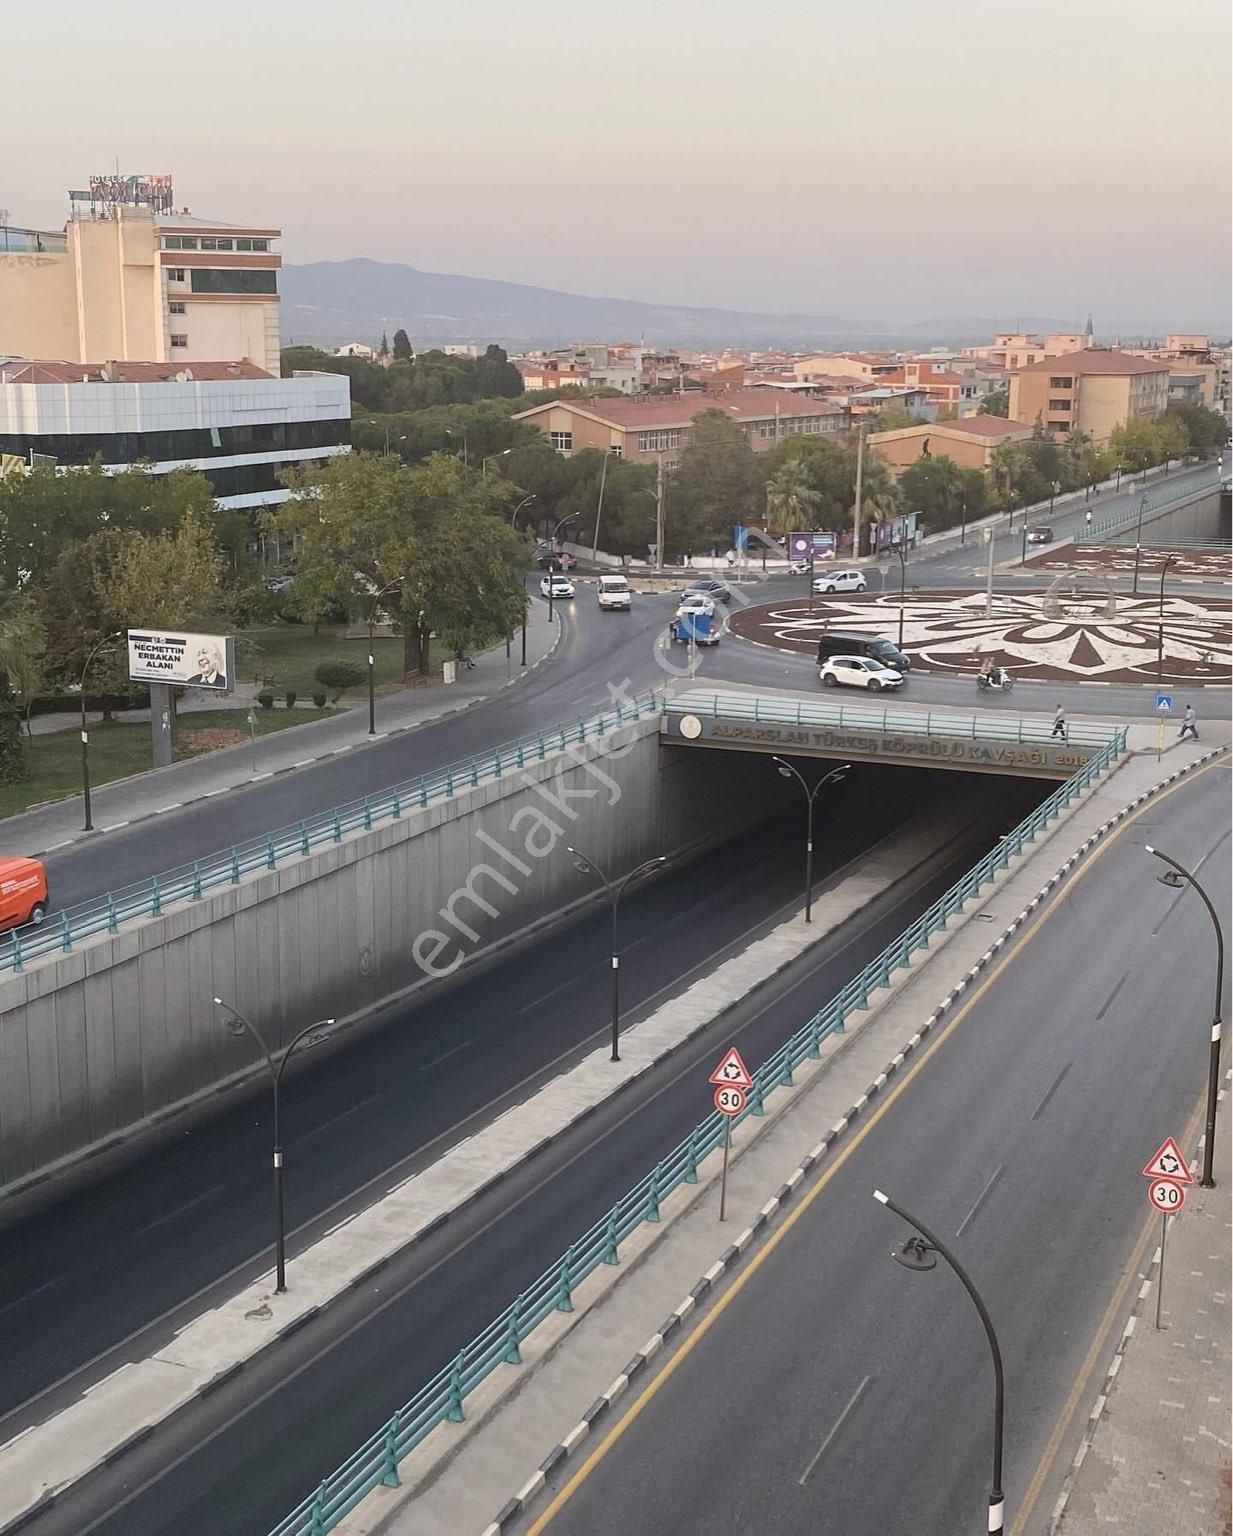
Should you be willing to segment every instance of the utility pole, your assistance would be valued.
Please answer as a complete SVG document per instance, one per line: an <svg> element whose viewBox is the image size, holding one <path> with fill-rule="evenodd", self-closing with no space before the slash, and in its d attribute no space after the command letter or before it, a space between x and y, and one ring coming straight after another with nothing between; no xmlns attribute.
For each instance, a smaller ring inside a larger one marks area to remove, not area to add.
<svg viewBox="0 0 1233 1536"><path fill-rule="evenodd" d="M664 508L665 492L665 470L663 452L658 455L657 464L656 501L656 569L662 571L664 564L664 548L665 526Z"/></svg>
<svg viewBox="0 0 1233 1536"><path fill-rule="evenodd" d="M987 527L982 530L988 549L986 593L986 618L992 618L993 608L994 562L995 542L994 532L992 528Z"/></svg>
<svg viewBox="0 0 1233 1536"><path fill-rule="evenodd" d="M860 548L862 505L863 459L865 436L865 425L863 421L858 428L858 454L856 470L853 545L853 559L860 558Z"/></svg>
<svg viewBox="0 0 1233 1536"><path fill-rule="evenodd" d="M598 494L597 509L593 541L592 556L592 563L596 563L598 544L606 478L607 463L610 455L605 453L601 471L601 477Z"/></svg>

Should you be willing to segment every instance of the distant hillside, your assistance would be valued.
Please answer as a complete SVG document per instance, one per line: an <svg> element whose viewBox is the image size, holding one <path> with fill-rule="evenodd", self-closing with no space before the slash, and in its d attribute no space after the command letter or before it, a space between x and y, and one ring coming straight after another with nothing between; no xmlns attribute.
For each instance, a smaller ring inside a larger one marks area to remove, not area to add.
<svg viewBox="0 0 1233 1536"><path fill-rule="evenodd" d="M415 342L499 342L511 347L554 346L582 340L645 340L658 345L811 346L837 347L954 344L989 340L996 329L1081 330L1084 317L969 317L894 324L805 314L778 314L655 304L608 297L590 297L504 281L423 272L408 265L356 259L286 266L282 273L282 342L337 344L351 340L374 341L402 326ZM1160 334L1163 327L1121 326L1121 335ZM1109 322L1100 328L1103 337L1119 333Z"/></svg>

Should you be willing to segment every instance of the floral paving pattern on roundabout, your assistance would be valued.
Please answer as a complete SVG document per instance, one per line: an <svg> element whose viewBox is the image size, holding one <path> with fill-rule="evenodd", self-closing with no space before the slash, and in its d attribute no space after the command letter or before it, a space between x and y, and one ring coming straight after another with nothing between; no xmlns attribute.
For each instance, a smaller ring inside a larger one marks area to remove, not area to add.
<svg viewBox="0 0 1233 1536"><path fill-rule="evenodd" d="M1015 562L1013 569L1045 573L1061 570L1080 570L1124 577L1133 575L1136 565L1134 544L1096 544L1067 542L1056 548L1028 554L1026 563ZM1233 576L1230 553L1227 549L1144 547L1139 560L1140 583L1154 587L1158 584L1162 563L1166 555L1171 557L1169 579L1227 581Z"/></svg>
<svg viewBox="0 0 1233 1536"><path fill-rule="evenodd" d="M984 592L933 590L909 593L904 604L903 648L921 672L973 675L987 656L1022 680L1156 685L1160 609L1158 595L1052 594L1037 592L995 593L992 616L986 617ZM881 636L897 641L899 630L899 594L814 597L812 611L806 599L748 607L730 616L730 629L744 639L815 656L819 637L828 630ZM1227 599L1165 594L1161 682L1170 685L1228 685L1233 677L1233 626Z"/></svg>

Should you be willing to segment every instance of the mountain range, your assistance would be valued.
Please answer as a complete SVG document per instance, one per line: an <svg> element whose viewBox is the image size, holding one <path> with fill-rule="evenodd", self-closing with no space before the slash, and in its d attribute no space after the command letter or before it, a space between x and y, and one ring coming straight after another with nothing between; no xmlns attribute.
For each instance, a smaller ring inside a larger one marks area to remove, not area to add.
<svg viewBox="0 0 1233 1536"><path fill-rule="evenodd" d="M989 340L996 329L1067 330L1082 328L1083 318L977 317L892 324L821 315L768 313L650 303L609 297L591 297L505 281L425 272L405 264L358 258L286 266L281 273L283 343L340 344L351 340L372 343L402 327L418 348L426 343L497 342L510 348L565 345L575 341L647 339L648 344L670 346L916 346Z"/></svg>

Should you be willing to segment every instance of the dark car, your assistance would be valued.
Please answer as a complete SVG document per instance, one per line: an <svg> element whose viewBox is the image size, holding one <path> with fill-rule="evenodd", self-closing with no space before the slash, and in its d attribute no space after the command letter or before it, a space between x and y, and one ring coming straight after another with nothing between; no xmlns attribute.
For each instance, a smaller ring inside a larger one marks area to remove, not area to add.
<svg viewBox="0 0 1233 1536"><path fill-rule="evenodd" d="M829 631L819 639L817 654L817 660L820 667L831 657L840 655L861 656L878 661L887 667L904 674L910 670L910 658L890 641L883 637Z"/></svg>
<svg viewBox="0 0 1233 1536"><path fill-rule="evenodd" d="M538 568L545 571L552 570L564 572L575 568L578 563L576 557L564 551L552 552L546 549L537 550L535 557Z"/></svg>
<svg viewBox="0 0 1233 1536"><path fill-rule="evenodd" d="M690 583L685 589L682 596L686 597L693 593L700 593L712 599L725 603L730 603L732 599L732 593L729 587L722 581L711 579L700 579Z"/></svg>
<svg viewBox="0 0 1233 1536"><path fill-rule="evenodd" d="M1053 529L1046 525L1037 525L1028 528L1026 535L1027 542L1031 544L1042 544L1052 542L1054 537Z"/></svg>

